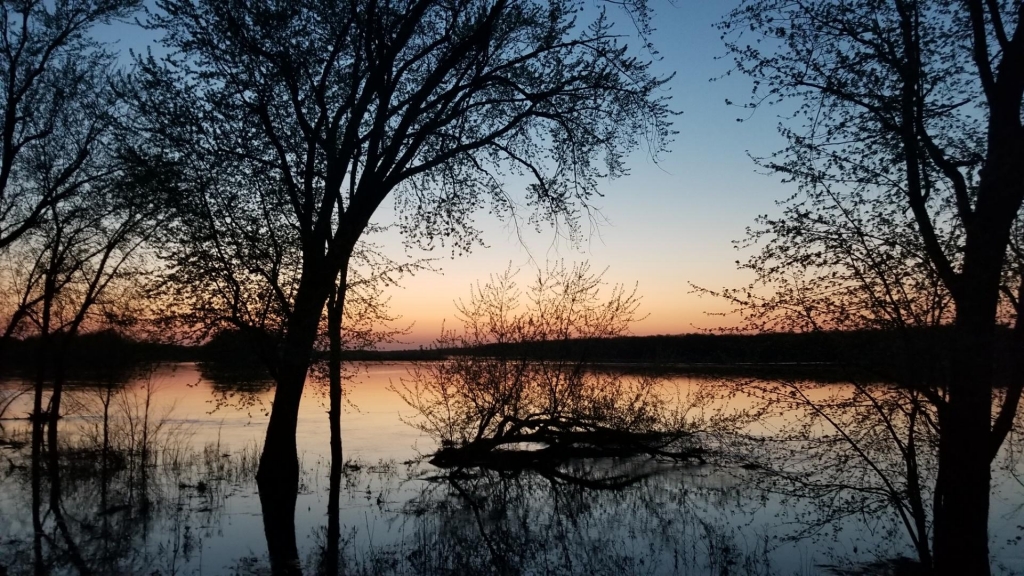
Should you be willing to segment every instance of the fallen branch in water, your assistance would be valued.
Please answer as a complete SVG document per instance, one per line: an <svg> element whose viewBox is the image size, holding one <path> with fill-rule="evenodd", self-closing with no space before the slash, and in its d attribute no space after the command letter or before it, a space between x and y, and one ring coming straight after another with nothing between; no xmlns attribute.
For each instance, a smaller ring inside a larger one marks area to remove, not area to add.
<svg viewBox="0 0 1024 576"><path fill-rule="evenodd" d="M458 446L446 445L435 453L429 463L442 468L479 467L502 471L534 470L557 479L584 483L583 478L567 477L558 467L572 460L604 458L630 458L640 456L676 461L692 461L703 464L706 450L696 443L693 434L683 431L634 431L606 426L567 417L529 417L523 419L507 416L497 428L493 436L481 437ZM524 444L542 446L537 448L521 448Z"/></svg>
<svg viewBox="0 0 1024 576"><path fill-rule="evenodd" d="M708 400L698 391L673 391L659 374L627 374L617 371L593 369L587 349L574 343L624 335L636 317L640 297L618 285L606 297L601 295L602 277L590 273L587 264L567 268L559 264L539 273L523 304L511 269L471 291L470 301L459 303L458 312L464 327L462 331L443 331L436 348L450 350L473 350L485 345L504 344L486 356L455 354L437 362L415 363L394 390L415 411L409 422L436 440L442 446L429 462L457 476L490 470L505 474L535 471L550 480L600 488L617 488L654 473L666 461L704 462L706 446L695 430L705 425L699 418L685 419L692 409L702 409ZM561 353L536 359L521 352L539 344Z"/></svg>

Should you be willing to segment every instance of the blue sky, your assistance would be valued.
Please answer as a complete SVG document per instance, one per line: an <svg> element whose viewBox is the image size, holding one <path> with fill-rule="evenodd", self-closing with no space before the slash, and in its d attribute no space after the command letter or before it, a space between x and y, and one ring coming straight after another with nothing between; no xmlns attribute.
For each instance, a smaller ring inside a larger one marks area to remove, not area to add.
<svg viewBox="0 0 1024 576"><path fill-rule="evenodd" d="M674 121L678 133L671 152L662 156L656 165L643 151L632 155L630 176L605 183L602 187L604 197L595 202L608 221L585 244L575 247L556 242L553 231L525 235L525 247L509 227L498 221L486 221L484 237L488 247L458 258L438 261L444 275L421 274L391 292L394 310L416 324L408 340L414 344L426 343L439 332L442 318L452 319L454 298L468 296L471 283L504 270L509 263L527 272L546 260L589 261L594 270L608 269L605 278L611 283L637 284L648 317L633 328L636 334L682 333L719 326L728 321L704 313L727 310L724 303L691 295L689 282L711 288L746 285L751 277L737 270L735 261L745 257L734 249L731 241L741 239L758 214L775 212L775 202L793 191L777 178L759 174L747 153L764 156L784 146L777 133L778 111L760 109L750 118L748 112L726 104L726 99L742 103L750 93L751 81L736 75L710 82L731 69L715 25L736 2L681 0L674 5L658 2L653 41L662 59L654 64L662 74L676 73L669 86L675 108L684 113Z"/></svg>
<svg viewBox="0 0 1024 576"><path fill-rule="evenodd" d="M422 273L389 290L393 312L401 315L403 324L416 323L406 341L410 345L428 344L440 331L443 319L452 319L455 299L468 296L470 285L509 266L522 267L526 281L532 268L561 258L568 263L588 260L594 270L608 269L605 278L609 283L637 284L647 318L633 327L636 334L681 333L723 325L723 318L705 316L705 312L725 311L725 304L690 294L690 282L710 288L745 285L751 278L736 269L735 261L745 257L733 249L732 241L742 237L757 215L775 211L775 201L793 192L776 178L759 174L747 154L767 155L784 145L776 130L778 111L764 108L752 116L725 101L744 102L750 92L751 82L737 74L717 80L732 67L715 25L739 0L710 1L680 0L675 3L655 2L655 31L651 38L661 59L653 65L659 74L676 74L668 86L674 108L683 113L674 120L678 133L670 151L655 162L642 150L630 158L631 176L603 183L603 196L594 203L608 221L579 246L566 245L549 229L517 236L512 226L481 214L478 219L487 247L453 259L437 250L439 273ZM153 36L129 25L115 25L99 31L103 40L114 42L122 53L143 48ZM425 254L403 251L399 239L388 235L377 240L387 242L390 256L401 259L421 257ZM393 213L387 201L377 217L378 224L391 221ZM635 32L627 22L617 26L623 34ZM631 42L639 55L639 41Z"/></svg>

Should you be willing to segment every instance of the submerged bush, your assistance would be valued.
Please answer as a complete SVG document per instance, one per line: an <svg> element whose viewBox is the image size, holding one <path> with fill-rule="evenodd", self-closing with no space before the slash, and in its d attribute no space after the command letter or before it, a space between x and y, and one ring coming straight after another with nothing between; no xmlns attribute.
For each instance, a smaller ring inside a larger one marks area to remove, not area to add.
<svg viewBox="0 0 1024 576"><path fill-rule="evenodd" d="M653 376L635 376L599 368L599 358L591 358L581 340L623 336L637 317L640 297L618 284L604 295L602 274L593 274L586 263L568 268L561 264L540 272L524 297L515 280L516 273L510 269L472 290L469 301L457 303L462 331L444 331L436 346L454 352L442 361L417 363L396 390L417 415L410 422L436 440L441 448L432 461L439 466L465 465L547 468L575 457L648 455L675 458L700 458L703 453L692 431L687 428L680 405L667 396L663 379ZM543 344L546 351L542 358L530 353L530 349Z"/></svg>

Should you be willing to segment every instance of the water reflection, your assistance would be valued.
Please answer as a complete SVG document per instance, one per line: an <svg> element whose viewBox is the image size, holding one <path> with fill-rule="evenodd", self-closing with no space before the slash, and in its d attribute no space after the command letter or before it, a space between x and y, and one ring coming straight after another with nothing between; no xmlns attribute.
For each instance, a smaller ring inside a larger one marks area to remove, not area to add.
<svg viewBox="0 0 1024 576"><path fill-rule="evenodd" d="M2 477L3 487L0 562L9 574L77 573L82 574L176 574L196 561L204 537L217 531L226 502L245 487L254 473L257 453L252 447L228 454L215 442L196 447L190 430L157 411L153 386L79 388L75 394L80 419L73 426L44 442L40 421L14 432L15 437L28 433L30 441L13 445L4 454L8 466Z"/></svg>
<svg viewBox="0 0 1024 576"><path fill-rule="evenodd" d="M826 514L821 499L779 494L760 470L627 458L594 458L566 462L561 476L526 470L438 469L425 460L437 446L403 422L411 417L388 389L406 371L404 366L371 367L368 378L350 387L354 408L343 418L348 462L330 462L325 408L315 396L306 399L299 432L303 453L302 477L296 491L259 491L254 480L264 416L216 403L222 384L211 383L190 366L125 383L78 383L66 391L68 409L55 444L29 420L4 420L0 458L0 574L352 574L816 574L829 565L846 568L914 552L912 546L886 527L899 520L874 507L870 518L846 517L837 529L795 542L787 539ZM1015 536L1020 517L1010 513L1020 502L1019 492L1004 484L1003 507L995 513L993 531L1003 543ZM573 479L623 476L627 470L636 481L616 489L599 489ZM1011 574L1022 567L1014 545L995 548L998 562ZM6 417L22 417L29 411L26 397L12 403ZM876 565L865 573L891 572L891 565Z"/></svg>
<svg viewBox="0 0 1024 576"><path fill-rule="evenodd" d="M737 488L711 482L703 487L687 483L679 476L650 477L627 489L594 491L577 485L557 483L530 473L511 478L492 471L475 476L453 475L422 477L423 470L413 474L414 481L393 462L371 466L350 464L343 470L343 481L331 486L331 495L365 489L371 492L372 505L383 524L348 523L344 534L332 535L333 520L315 533L313 549L303 568L310 574L398 575L479 574L772 574L764 542L745 542L738 538L742 530L728 521L745 499L737 496ZM273 573L302 573L296 556L274 543L266 564L249 559L233 567L246 574ZM283 522L272 529L268 522L268 540L291 541L291 526Z"/></svg>
<svg viewBox="0 0 1024 576"><path fill-rule="evenodd" d="M272 573L282 575L300 575L302 572L295 532L295 516L296 502L298 495L297 486L288 486L277 484L269 487L259 486L259 495L267 547Z"/></svg>
<svg viewBox="0 0 1024 576"><path fill-rule="evenodd" d="M413 519L411 546L404 543L397 549L380 549L374 557L373 572L429 574L727 574L737 570L753 574L769 573L769 565L756 546L748 548L739 543L727 518L742 499L735 498L734 489L721 486L698 487L673 474L647 478L626 489L595 491L575 484L554 482L531 473L509 477L491 471L475 477L449 476L427 484L415 499L406 504L407 515Z"/></svg>

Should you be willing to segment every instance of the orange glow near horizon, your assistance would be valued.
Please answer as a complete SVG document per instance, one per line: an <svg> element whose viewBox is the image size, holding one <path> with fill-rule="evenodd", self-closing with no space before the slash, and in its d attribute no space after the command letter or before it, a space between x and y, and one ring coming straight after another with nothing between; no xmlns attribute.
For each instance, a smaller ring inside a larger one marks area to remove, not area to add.
<svg viewBox="0 0 1024 576"><path fill-rule="evenodd" d="M400 337L400 342L383 346L387 349L427 346L439 336L442 326L447 329L460 329L456 306L459 299L468 299L471 286L487 281L488 275L502 273L508 264L508 260L491 259L485 254L474 254L464 259L445 260L443 274L422 273L414 277L400 280L400 284L387 290L391 314L401 317L392 325L411 329L408 335ZM599 272L607 268L604 278L607 287L601 293L609 292L613 284L622 284L630 288L635 284L641 300L638 315L642 319L633 325L631 331L634 335L681 334L735 327L738 323L737 316L728 314L731 310L729 303L712 297L695 295L683 273L675 271L654 271L638 269L635 265L622 266L615 262L603 264L591 258L592 271ZM739 285L741 277L734 271L723 271L693 280L694 284L714 288ZM524 261L516 280L520 288L527 286L538 266ZM716 281L708 280L712 276L721 277ZM588 258L581 255L580 261Z"/></svg>

